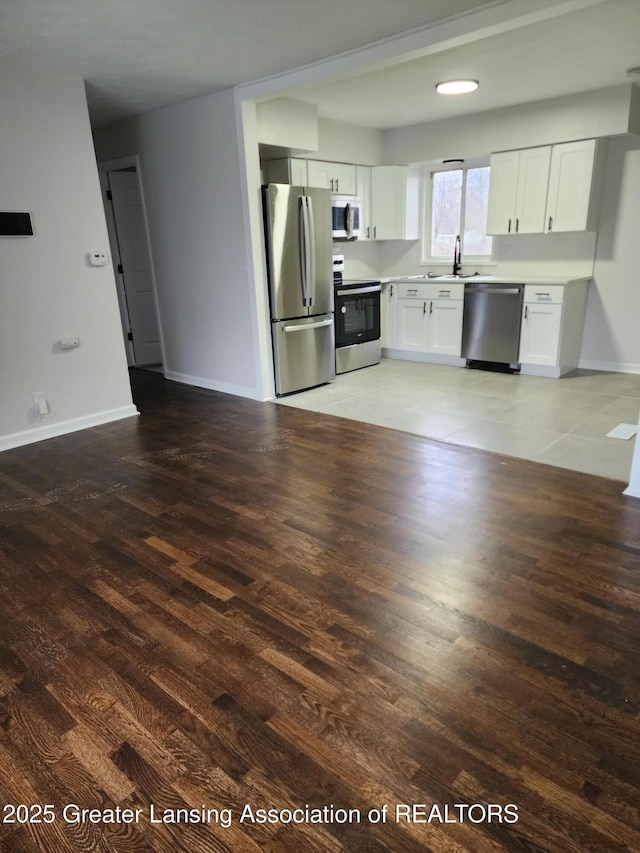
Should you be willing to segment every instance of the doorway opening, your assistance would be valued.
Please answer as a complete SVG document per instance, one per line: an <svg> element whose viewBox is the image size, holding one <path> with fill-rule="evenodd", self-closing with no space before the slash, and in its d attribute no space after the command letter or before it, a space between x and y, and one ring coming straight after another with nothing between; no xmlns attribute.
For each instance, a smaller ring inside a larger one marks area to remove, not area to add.
<svg viewBox="0 0 640 853"><path fill-rule="evenodd" d="M164 373L164 356L151 251L137 155L128 158L99 164L99 174L108 231L125 347L128 365Z"/></svg>

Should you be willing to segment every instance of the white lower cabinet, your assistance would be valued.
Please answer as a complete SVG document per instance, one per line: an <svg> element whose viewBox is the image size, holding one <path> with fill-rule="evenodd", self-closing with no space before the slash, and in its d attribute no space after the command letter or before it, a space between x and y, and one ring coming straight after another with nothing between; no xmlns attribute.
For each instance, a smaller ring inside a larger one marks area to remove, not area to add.
<svg viewBox="0 0 640 853"><path fill-rule="evenodd" d="M397 297L398 285L396 282L390 282L382 285L380 309L381 333L381 344L382 348L388 350L396 347L397 333L397 305L398 301Z"/></svg>
<svg viewBox="0 0 640 853"><path fill-rule="evenodd" d="M461 357L464 304L464 284L460 282L411 282L406 280L383 284L381 304L381 333L383 353L386 357L464 366L465 360ZM567 284L562 282L525 284L519 355L521 373L558 378L577 367L580 357L588 288L588 279L580 279Z"/></svg>
<svg viewBox="0 0 640 853"><path fill-rule="evenodd" d="M460 362L463 313L463 285L455 284L444 287L437 284L412 284L404 282L393 282L385 286L382 303L382 346L386 348L387 354L405 358L410 355L418 360L439 361L456 364Z"/></svg>
<svg viewBox="0 0 640 853"><path fill-rule="evenodd" d="M520 362L535 365L554 366L558 364L558 357L562 319L562 304L553 304L524 303L519 359Z"/></svg>
<svg viewBox="0 0 640 853"><path fill-rule="evenodd" d="M397 348L427 352L428 346L428 324L426 314L426 300L419 298L404 298L398 299L397 314Z"/></svg>
<svg viewBox="0 0 640 853"><path fill-rule="evenodd" d="M582 280L566 285L527 284L525 288L519 357L522 373L558 378L576 368L580 358L588 289L588 280Z"/></svg>
<svg viewBox="0 0 640 853"><path fill-rule="evenodd" d="M463 313L463 300L458 300L435 299L431 302L429 324L430 332L429 336L428 351L435 354L448 355L459 357L461 352Z"/></svg>

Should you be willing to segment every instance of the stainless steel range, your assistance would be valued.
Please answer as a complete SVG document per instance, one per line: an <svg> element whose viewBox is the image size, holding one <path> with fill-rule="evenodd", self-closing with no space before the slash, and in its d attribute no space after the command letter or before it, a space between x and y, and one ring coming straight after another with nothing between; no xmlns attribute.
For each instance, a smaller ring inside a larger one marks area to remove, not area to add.
<svg viewBox="0 0 640 853"><path fill-rule="evenodd" d="M381 363L380 316L381 284L379 280L361 279L343 279L344 263L337 255L334 260L335 331L336 349L336 375Z"/></svg>

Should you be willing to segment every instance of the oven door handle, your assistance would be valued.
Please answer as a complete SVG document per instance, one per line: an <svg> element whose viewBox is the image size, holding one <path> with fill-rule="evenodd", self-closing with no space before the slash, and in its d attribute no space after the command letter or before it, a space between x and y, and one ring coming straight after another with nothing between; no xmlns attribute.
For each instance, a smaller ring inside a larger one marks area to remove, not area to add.
<svg viewBox="0 0 640 853"><path fill-rule="evenodd" d="M334 321L333 318L328 318L323 320L310 323L286 326L288 325L282 326L282 331L286 333L302 331L333 325Z"/></svg>
<svg viewBox="0 0 640 853"><path fill-rule="evenodd" d="M343 290L336 290L335 296L346 296L363 294L372 293L381 293L381 285L375 285L359 288L355 288Z"/></svg>

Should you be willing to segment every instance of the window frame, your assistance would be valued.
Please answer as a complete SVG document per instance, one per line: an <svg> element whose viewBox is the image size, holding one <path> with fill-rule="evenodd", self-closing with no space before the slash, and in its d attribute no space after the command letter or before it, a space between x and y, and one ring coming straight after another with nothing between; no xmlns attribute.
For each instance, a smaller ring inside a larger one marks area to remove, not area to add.
<svg viewBox="0 0 640 853"><path fill-rule="evenodd" d="M490 155L472 159L457 159L450 162L440 161L424 163L421 182L422 190L421 221L421 264L450 266L453 262L453 254L451 259L431 255L432 204L433 194L433 182L432 175L437 172L462 170L465 172L470 169L490 167ZM463 263L476 265L495 266L495 240L492 236L492 248L491 254L483 255L466 255L464 249L464 228L461 227L462 255ZM466 173L463 180L463 189L461 203L461 226L464 222L466 198Z"/></svg>

